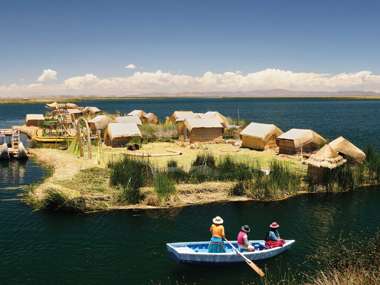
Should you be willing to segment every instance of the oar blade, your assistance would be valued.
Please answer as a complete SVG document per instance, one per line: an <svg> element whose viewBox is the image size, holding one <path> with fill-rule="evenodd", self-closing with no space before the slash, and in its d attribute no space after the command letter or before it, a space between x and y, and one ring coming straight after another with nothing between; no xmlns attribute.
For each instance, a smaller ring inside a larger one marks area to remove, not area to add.
<svg viewBox="0 0 380 285"><path fill-rule="evenodd" d="M264 277L265 275L265 274L256 264L251 261L252 262L247 262L247 263L260 277Z"/></svg>

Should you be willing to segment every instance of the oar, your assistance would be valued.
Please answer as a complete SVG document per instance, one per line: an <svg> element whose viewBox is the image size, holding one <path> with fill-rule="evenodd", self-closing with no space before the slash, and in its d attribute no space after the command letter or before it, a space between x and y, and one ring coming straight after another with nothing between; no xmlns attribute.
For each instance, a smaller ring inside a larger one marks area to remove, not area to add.
<svg viewBox="0 0 380 285"><path fill-rule="evenodd" d="M244 255L237 249L236 249L230 241L225 238L224 238L226 241L232 248L236 253L242 257L247 264L248 265L261 277L264 277L265 274L264 273L254 262L249 259Z"/></svg>

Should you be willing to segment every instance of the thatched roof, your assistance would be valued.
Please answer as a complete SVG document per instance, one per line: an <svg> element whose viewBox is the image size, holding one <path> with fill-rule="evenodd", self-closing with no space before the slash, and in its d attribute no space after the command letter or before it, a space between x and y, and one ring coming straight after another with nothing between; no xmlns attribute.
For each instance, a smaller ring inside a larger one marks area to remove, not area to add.
<svg viewBox="0 0 380 285"><path fill-rule="evenodd" d="M268 124L251 122L251 123L242 130L240 134L242 136L248 136L257 138L261 139L265 141L266 140L270 137L274 135L277 136L281 135L283 133L281 129L279 129L276 125L272 124Z"/></svg>
<svg viewBox="0 0 380 285"><path fill-rule="evenodd" d="M130 112L126 115L131 116L135 116L141 118L144 116L145 112L142 110L134 110Z"/></svg>
<svg viewBox="0 0 380 285"><path fill-rule="evenodd" d="M362 163L366 158L366 156L364 152L342 136L339 137L328 144L337 152L357 162Z"/></svg>
<svg viewBox="0 0 380 285"><path fill-rule="evenodd" d="M26 122L31 121L44 121L44 115L42 114L26 114L26 118L25 120Z"/></svg>
<svg viewBox="0 0 380 285"><path fill-rule="evenodd" d="M101 111L98 107L92 106L88 106L84 108L83 111L86 112L87 112L91 114L95 114L101 112Z"/></svg>
<svg viewBox="0 0 380 285"><path fill-rule="evenodd" d="M151 112L147 113L146 114L145 112L144 117L148 123L152 123L154 124L158 123L159 120L157 115Z"/></svg>
<svg viewBox="0 0 380 285"><path fill-rule="evenodd" d="M203 129L210 128L223 128L223 126L219 121L218 119L214 118L189 118L185 120L185 124L186 128L190 131L195 128L205 128Z"/></svg>
<svg viewBox="0 0 380 285"><path fill-rule="evenodd" d="M105 115L99 115L94 118L90 120L89 119L89 124L93 124L97 130L104 130L108 125L111 121L111 120L112 119Z"/></svg>
<svg viewBox="0 0 380 285"><path fill-rule="evenodd" d="M135 116L130 116L131 115L127 116L120 116L115 118L115 122L120 123L134 123L138 125L142 125L141 119L139 117Z"/></svg>
<svg viewBox="0 0 380 285"><path fill-rule="evenodd" d="M321 136L317 133L312 130L308 129L296 129L294 128L280 135L277 139L280 140L282 139L287 140L292 140L294 141L294 145L296 148L308 143L313 143L317 145L324 145L327 141Z"/></svg>
<svg viewBox="0 0 380 285"><path fill-rule="evenodd" d="M109 123L107 129L107 133L109 136L111 140L115 138L121 138L126 137L124 138L133 137L142 137L142 135L136 123Z"/></svg>
<svg viewBox="0 0 380 285"><path fill-rule="evenodd" d="M333 169L342 165L346 163L346 159L345 159L334 150L331 146L327 144L327 145L323 146L318 152L310 156L310 157L307 161L306 160L307 164L317 167L319 167Z"/></svg>
<svg viewBox="0 0 380 285"><path fill-rule="evenodd" d="M202 117L207 118L216 118L224 127L228 128L229 124L228 120L225 116L220 113L216 111L208 111L202 115Z"/></svg>
<svg viewBox="0 0 380 285"><path fill-rule="evenodd" d="M194 113L193 111L176 111L170 116L174 118L176 122L186 121L184 120L196 117L194 118L199 118L202 116L198 113Z"/></svg>
<svg viewBox="0 0 380 285"><path fill-rule="evenodd" d="M70 114L81 114L84 112L82 110L73 108L71 109L72 108L68 109L67 108L67 112Z"/></svg>

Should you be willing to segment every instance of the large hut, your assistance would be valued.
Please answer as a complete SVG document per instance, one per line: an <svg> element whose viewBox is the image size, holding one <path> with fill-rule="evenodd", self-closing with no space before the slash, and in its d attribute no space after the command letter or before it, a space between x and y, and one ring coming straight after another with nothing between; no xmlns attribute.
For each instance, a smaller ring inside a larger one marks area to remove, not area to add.
<svg viewBox="0 0 380 285"><path fill-rule="evenodd" d="M99 115L94 118L88 121L89 126L92 133L93 134L97 134L99 130L102 136L103 134L104 136L104 132L110 122L111 122L111 118L105 115Z"/></svg>
<svg viewBox="0 0 380 285"><path fill-rule="evenodd" d="M309 153L319 149L322 145L326 144L326 140L321 136L317 133L312 130L308 129L296 129L294 128L284 133L277 137L276 142L279 148L279 154L289 154L291 155L299 153Z"/></svg>
<svg viewBox="0 0 380 285"><path fill-rule="evenodd" d="M257 150L264 150L270 148L277 148L276 142L276 138L283 133L281 129L279 129L276 125L272 124L267 124L251 122L250 124L241 131L240 136L242 143L242 147L250 148Z"/></svg>
<svg viewBox="0 0 380 285"><path fill-rule="evenodd" d="M124 147L129 145L129 144L141 142L142 135L136 123L109 123L105 133L105 137L104 141L107 146L116 147Z"/></svg>
<svg viewBox="0 0 380 285"><path fill-rule="evenodd" d="M25 120L26 126L33 126L38 127L42 125L45 119L43 114L27 114Z"/></svg>
<svg viewBox="0 0 380 285"><path fill-rule="evenodd" d="M311 155L309 159L305 162L308 164L308 175L315 183L319 183L323 181L325 174L332 170L341 166L348 161L345 159L328 144L326 144L316 153Z"/></svg>
<svg viewBox="0 0 380 285"><path fill-rule="evenodd" d="M66 110L68 115L70 116L72 121L74 121L80 117L83 116L83 111L77 108L70 108Z"/></svg>
<svg viewBox="0 0 380 285"><path fill-rule="evenodd" d="M129 116L119 116L115 118L115 122L118 123L134 123L141 127L142 123L142 122L140 118L136 116L131 116L127 115Z"/></svg>
<svg viewBox="0 0 380 285"><path fill-rule="evenodd" d="M364 152L342 136L341 136L329 143L332 149L333 149L341 155L350 162L361 163L366 159L366 155Z"/></svg>
<svg viewBox="0 0 380 285"><path fill-rule="evenodd" d="M218 139L222 139L223 135L224 129L223 125L215 118L208 118L210 119L202 118L189 118L184 121L185 128L184 133L185 131L185 138L189 139L190 143L197 142L207 142L214 141Z"/></svg>

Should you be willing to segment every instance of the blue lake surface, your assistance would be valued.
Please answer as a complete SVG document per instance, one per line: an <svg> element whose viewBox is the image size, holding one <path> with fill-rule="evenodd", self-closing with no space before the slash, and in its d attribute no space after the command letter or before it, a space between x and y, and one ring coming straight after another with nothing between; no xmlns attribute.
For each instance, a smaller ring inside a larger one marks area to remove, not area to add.
<svg viewBox="0 0 380 285"><path fill-rule="evenodd" d="M368 237L380 226L380 189L371 189L350 193L300 196L282 202L216 204L171 210L118 212L87 215L75 215L35 212L21 201L22 187L40 181L45 173L38 164L30 160L25 165L16 162L0 164L0 284L223 284L238 284L257 281L256 276L244 265L221 267L186 266L177 264L167 257L165 242L197 240L209 240L208 227L213 216L220 215L224 218L227 235L233 240L241 224L250 224L253 230L249 238L262 239L270 222L277 220L281 225L281 232L284 237L298 240L293 249L286 254L259 264L275 278L289 270L302 273L307 272L313 265L307 258L344 232L359 238ZM125 113L137 108L157 113L162 119L176 109L199 111L217 110L229 116L262 122L275 123L284 130L294 127L311 128L330 139L343 135L362 148L369 143L380 150L380 101L372 100L281 99L149 99L144 100L104 101L83 101L80 105L95 105L109 112L119 111ZM46 110L42 104L0 104L0 128L22 123L26 113L38 113Z"/></svg>

